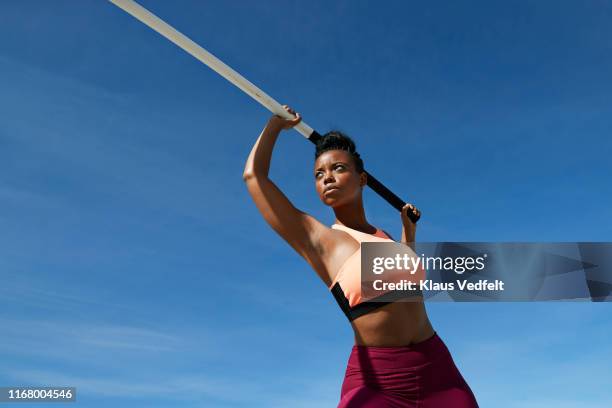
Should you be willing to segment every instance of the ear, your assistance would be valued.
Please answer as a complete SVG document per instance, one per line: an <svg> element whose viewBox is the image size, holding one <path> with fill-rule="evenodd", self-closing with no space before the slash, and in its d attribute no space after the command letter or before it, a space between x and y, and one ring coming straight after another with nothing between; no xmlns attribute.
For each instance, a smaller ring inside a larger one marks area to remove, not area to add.
<svg viewBox="0 0 612 408"><path fill-rule="evenodd" d="M360 186L363 187L367 185L367 174L364 172L363 171L360 175Z"/></svg>

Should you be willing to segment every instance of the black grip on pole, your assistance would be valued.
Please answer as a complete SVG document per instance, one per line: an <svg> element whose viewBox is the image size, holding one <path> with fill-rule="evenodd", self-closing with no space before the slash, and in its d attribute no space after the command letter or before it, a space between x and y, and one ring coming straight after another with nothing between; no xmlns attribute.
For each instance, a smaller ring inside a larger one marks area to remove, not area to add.
<svg viewBox="0 0 612 408"><path fill-rule="evenodd" d="M367 178L367 185L384 199L392 206L400 212L406 203L374 177L369 172L365 171ZM322 137L317 131L313 131L313 132L308 138L314 145ZM413 213L409 211L407 214L410 220L415 223L420 219L420 215L418 216Z"/></svg>

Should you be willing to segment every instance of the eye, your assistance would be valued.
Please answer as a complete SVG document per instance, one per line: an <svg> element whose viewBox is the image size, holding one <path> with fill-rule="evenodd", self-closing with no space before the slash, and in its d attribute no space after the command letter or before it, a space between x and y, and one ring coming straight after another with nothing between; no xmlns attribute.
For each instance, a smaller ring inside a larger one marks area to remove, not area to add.
<svg viewBox="0 0 612 408"><path fill-rule="evenodd" d="M316 172L315 174L315 178L319 178L319 176L323 173L319 171L320 172Z"/></svg>
<svg viewBox="0 0 612 408"><path fill-rule="evenodd" d="M335 166L334 169L344 169L344 165L340 164L339 164Z"/></svg>

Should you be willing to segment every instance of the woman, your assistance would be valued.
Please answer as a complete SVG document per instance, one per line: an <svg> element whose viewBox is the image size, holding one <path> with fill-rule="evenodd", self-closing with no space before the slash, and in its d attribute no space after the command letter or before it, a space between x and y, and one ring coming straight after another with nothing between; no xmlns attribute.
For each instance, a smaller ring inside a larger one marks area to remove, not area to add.
<svg viewBox="0 0 612 408"><path fill-rule="evenodd" d="M445 345L435 332L428 318L423 302L366 302L360 297L360 242L394 242L387 234L370 224L366 219L362 198L362 191L367 182L362 162L351 139L338 132L328 132L317 144L314 169L315 188L322 202L333 209L336 219L331 229L310 215L297 209L268 177L273 148L280 132L298 124L302 118L288 106L283 107L295 117L287 120L275 115L270 119L253 147L246 164L243 176L249 192L262 215L272 228L307 261L330 290L349 320L354 331L355 343L350 354L342 387L339 408L391 407L448 408L475 408L477 404L472 392L457 369ZM409 245L415 241L416 225L408 218L408 210L418 215L420 211L408 203L401 211L402 229L402 243Z"/></svg>

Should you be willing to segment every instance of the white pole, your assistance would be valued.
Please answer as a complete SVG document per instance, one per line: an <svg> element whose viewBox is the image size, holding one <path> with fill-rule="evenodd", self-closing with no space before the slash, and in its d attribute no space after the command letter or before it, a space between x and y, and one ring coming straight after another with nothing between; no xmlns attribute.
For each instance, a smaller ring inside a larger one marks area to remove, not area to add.
<svg viewBox="0 0 612 408"><path fill-rule="evenodd" d="M293 118L279 103L231 68L187 37L132 0L108 0L174 43L209 67L246 93L276 115L289 119ZM369 186L400 212L406 203L370 174L366 172ZM302 121L292 128L314 143L320 135ZM420 218L409 212L409 216L415 223Z"/></svg>
<svg viewBox="0 0 612 408"><path fill-rule="evenodd" d="M294 118L280 104L237 72L200 46L146 9L134 1L130 0L108 0L154 30L196 58L222 76L261 104L274 114L289 119ZM302 121L293 128L307 138L313 133L313 129Z"/></svg>

